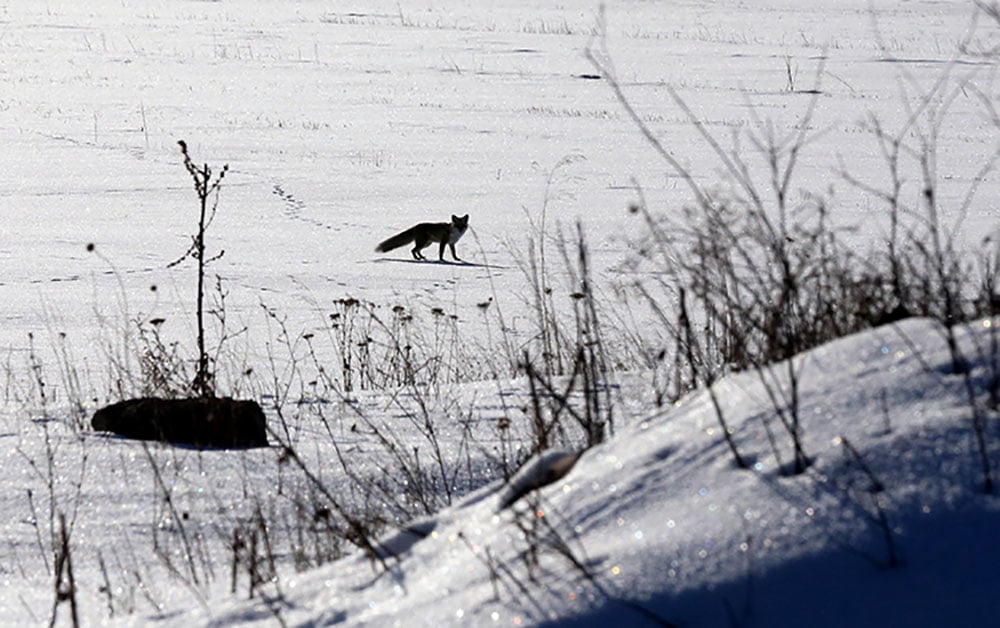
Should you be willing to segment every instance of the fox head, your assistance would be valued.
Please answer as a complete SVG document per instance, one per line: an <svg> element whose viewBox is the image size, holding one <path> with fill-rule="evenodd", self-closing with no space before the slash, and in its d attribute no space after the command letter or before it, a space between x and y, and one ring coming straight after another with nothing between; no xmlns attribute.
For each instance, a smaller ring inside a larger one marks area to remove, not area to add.
<svg viewBox="0 0 1000 628"><path fill-rule="evenodd" d="M467 228L469 221L469 215L467 214L461 217L453 215L451 217L452 225L453 227L463 231Z"/></svg>

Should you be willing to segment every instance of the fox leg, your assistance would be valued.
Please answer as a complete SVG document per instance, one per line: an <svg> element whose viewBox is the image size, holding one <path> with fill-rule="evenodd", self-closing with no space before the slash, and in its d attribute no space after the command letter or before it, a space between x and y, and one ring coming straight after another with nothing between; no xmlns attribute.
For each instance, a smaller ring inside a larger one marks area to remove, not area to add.
<svg viewBox="0 0 1000 628"><path fill-rule="evenodd" d="M423 238L418 236L414 241L414 247L412 250L412 254L415 260L424 260L426 259L422 253L422 250L428 246L430 242L427 238Z"/></svg>
<svg viewBox="0 0 1000 628"><path fill-rule="evenodd" d="M450 248L452 256L456 261L462 261L458 257L455 251L455 246L453 242L441 241L439 249L439 260L444 262L444 256L446 245Z"/></svg>

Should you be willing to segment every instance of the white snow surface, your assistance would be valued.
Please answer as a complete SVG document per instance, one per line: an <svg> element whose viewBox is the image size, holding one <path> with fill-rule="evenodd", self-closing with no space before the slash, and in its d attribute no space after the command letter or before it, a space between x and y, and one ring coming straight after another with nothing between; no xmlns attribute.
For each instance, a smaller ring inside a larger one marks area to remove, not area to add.
<svg viewBox="0 0 1000 628"><path fill-rule="evenodd" d="M591 1L501 0L369 1L13 0L0 4L0 338L4 367L0 433L0 625L70 625L68 602L56 606L52 540L60 512L72 521L73 564L81 625L456 625L903 626L990 626L1000 614L999 500L986 494L964 377L954 373L940 325L917 319L843 339L797 357L803 446L812 463L803 474L786 474L792 450L759 374L734 373L715 385L723 416L750 468L736 469L706 391L668 407L655 406L650 374L636 368L611 375L618 420L612 440L584 452L563 477L501 509L509 489L498 477L496 420L513 418L512 435L524 435L525 382L501 379L449 387L431 407L448 460L469 458L475 480L447 508L412 521L391 521L374 561L358 551L306 572L287 564L248 601L245 574L230 594L228 538L257 508L282 510L296 480L276 450L206 451L136 443L73 428L75 399L89 412L136 384L113 377L138 322L161 317L163 338L190 353L193 334L192 261L171 265L190 247L197 207L176 143L185 139L196 162L229 167L207 243L226 292L227 330L240 330L220 360L220 384L232 392L298 408L286 436L333 492L350 490L330 440L364 473L378 475L384 450L353 418L355 409L402 442L425 444L406 420L411 392L359 395L350 404L312 397L305 386L279 397L268 374L284 377L308 361L303 335L325 333L335 301L349 297L426 314L439 307L462 329L471 349L495 350L477 303L501 309L510 339L533 334L522 263L530 236L584 224L596 284L614 286L642 226L627 210L640 188L653 211L673 211L689 201L688 191L644 140L582 52L593 42L600 7ZM811 140L797 170L796 189L835 192L835 219L865 249L884 234L884 215L836 174L841 166L884 183L884 161L864 121L871 113L896 130L910 114L900 98L948 73L979 78L988 95L993 62L955 51L969 32L974 3L956 0L753 0L746 2L614 0L606 3L607 45L623 87L640 116L701 182L715 182L721 165L667 95L673 88L723 143L742 128L792 130L809 101L820 57L826 56ZM945 220L970 248L996 229L997 176L979 172L997 146L997 128L971 89L955 99L940 128L937 168ZM414 223L470 213L471 229L457 247L466 264L415 263L405 252L373 254L374 244ZM956 329L976 387L990 382L993 320ZM991 466L1000 466L998 417L979 398ZM972 44L993 47L998 29L983 19ZM778 364L765 377L772 389L788 392L787 369ZM576 452L557 450L526 469L540 471ZM190 541L200 583L186 574L183 544ZM283 353L277 321L284 322L295 359ZM484 451L464 450L470 428ZM973 184L979 192L958 211Z"/></svg>

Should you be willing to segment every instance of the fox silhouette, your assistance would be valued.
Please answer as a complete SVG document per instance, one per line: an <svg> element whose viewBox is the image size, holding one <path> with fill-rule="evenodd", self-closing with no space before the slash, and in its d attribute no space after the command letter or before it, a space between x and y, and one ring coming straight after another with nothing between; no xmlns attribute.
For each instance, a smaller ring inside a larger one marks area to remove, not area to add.
<svg viewBox="0 0 1000 628"><path fill-rule="evenodd" d="M420 223L385 240L377 245L376 252L387 252L411 243L415 244L410 254L417 260L426 260L421 251L434 242L439 243L439 259L444 262L444 254L446 245L450 249L452 257L457 261L461 261L456 253L455 245L468 228L469 214L461 217L452 215L451 222L428 222Z"/></svg>

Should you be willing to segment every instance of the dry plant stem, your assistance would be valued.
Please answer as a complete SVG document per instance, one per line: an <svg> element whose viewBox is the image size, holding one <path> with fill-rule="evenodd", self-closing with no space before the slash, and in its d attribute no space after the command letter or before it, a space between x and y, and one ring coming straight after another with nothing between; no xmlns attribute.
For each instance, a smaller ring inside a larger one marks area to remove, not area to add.
<svg viewBox="0 0 1000 628"><path fill-rule="evenodd" d="M25 459L33 472L46 485L48 506L47 516L49 548L54 552L61 542L56 525L58 518L65 525L65 515L62 509L65 505L57 492L57 469L63 468L57 459L59 449L53 442L48 420L42 420L41 425L45 447L45 465L43 469L26 451L17 446L16 452ZM88 466L88 455L85 445L81 444L83 452L80 457L79 476L73 483L74 495L67 500L72 510L67 533L71 536L82 499L84 480ZM27 495L38 546L46 571L50 570L50 565L44 544L35 505L33 492L28 488Z"/></svg>
<svg viewBox="0 0 1000 628"><path fill-rule="evenodd" d="M100 591L105 594L107 602L108 617L113 618L115 614L115 608L113 592L106 564L102 553L98 550L98 564L102 579L103 584Z"/></svg>
<svg viewBox="0 0 1000 628"><path fill-rule="evenodd" d="M55 586L53 607L49 627L54 627L57 621L58 607L64 602L68 602L70 609L70 617L71 625L75 627L79 626L79 616L76 596L77 590L72 563L69 535L66 528L65 514L59 513L59 525L58 542L56 546L55 567Z"/></svg>
<svg viewBox="0 0 1000 628"><path fill-rule="evenodd" d="M409 517L419 514L412 511L412 504L400 499L401 494L412 498L425 514L434 512L443 505L432 489L439 480L444 491L443 500L444 504L450 503L458 487L461 467L449 460L443 447L433 418L437 411L431 407L428 393L439 399L442 392L435 386L421 386L410 376L402 378L403 387L392 391L386 406L396 406L427 442L432 453L433 467L425 467L418 448L398 440L388 431L365 415L356 404L348 403L346 407L354 414L358 425L363 425L368 433L375 436L384 452L388 454L391 464L387 466L380 465L383 478L401 478L400 486L371 481L351 472L351 468L326 418L320 413L320 420L325 425L343 470L355 486L366 486L365 492L369 494L374 490L399 513ZM384 356L393 371L412 373L423 371L424 367L411 364L412 352L408 351L411 339L399 336L405 329L398 324L403 315L402 306L395 308L393 322L387 323L378 317L372 309L358 308L353 306L349 309L367 318L365 337L384 336L387 342L377 341L386 350L375 352ZM346 401L340 388L322 368L312 347L312 340L307 338L308 352L317 369L317 383L323 383L325 393L334 393ZM352 326L353 315L336 317L340 326ZM417 405L416 413L401 398L405 392L411 393L405 398L414 400ZM395 377L389 376L378 386L394 386L398 384ZM458 455L469 447L465 439L459 444ZM470 468L468 479L471 486L473 476ZM435 325L439 323L440 316L435 316ZM383 368L376 365L374 369L383 372Z"/></svg>
<svg viewBox="0 0 1000 628"><path fill-rule="evenodd" d="M535 224L528 215L531 226L537 237L537 257L535 253L534 241L529 243L529 257L528 264L530 271L529 278L535 291L534 299L538 317L539 332L543 347L542 354L548 369L548 374L562 373L562 354L556 309L552 300L553 289L549 281L550 275L547 262L546 247L548 236L547 218L549 207L554 198L554 187L557 175L564 169L583 158L578 155L568 155L563 157L548 171L539 224Z"/></svg>
<svg viewBox="0 0 1000 628"><path fill-rule="evenodd" d="M773 408L781 423L792 442L793 452L793 466L790 472L795 475L805 472L810 463L803 446L798 403L798 378L791 358L786 359L789 381L789 391L787 396L783 394L779 395L779 390L783 388L773 367L768 365L761 365L756 369L760 380L766 391ZM769 375L772 381L767 381Z"/></svg>
<svg viewBox="0 0 1000 628"><path fill-rule="evenodd" d="M994 490L993 474L988 443L986 437L987 424L976 398L976 392L971 373L967 369L961 373L969 407L972 415L972 425L980 460L983 479L983 491L987 494L993 494Z"/></svg>
<svg viewBox="0 0 1000 628"><path fill-rule="evenodd" d="M880 492L884 490L884 485L879 481L870 467L865 461L858 450L852 444L847 437L841 436L839 440L843 448L846 457L860 468L870 483L869 492Z"/></svg>
<svg viewBox="0 0 1000 628"><path fill-rule="evenodd" d="M36 507L34 501L32 489L27 489L27 498L31 515L32 526L35 532L37 546L41 557L46 570L51 573L52 568L50 563L48 554L45 549L44 543L42 539L41 529L39 525L39 520Z"/></svg>
<svg viewBox="0 0 1000 628"><path fill-rule="evenodd" d="M574 364L574 369L564 392L559 392L551 378L545 376L537 371L526 361L525 368L531 388L532 403L535 410L535 431L540 430L546 438L544 442L548 443L547 437L553 430L561 427L560 417L564 411L574 419L583 431L587 439L586 445L587 449L603 441L603 431L599 425L595 425L593 420L587 416L587 410L582 414L573 407L570 400L570 396L575 386L576 380L581 371L583 360L579 355ZM546 396L550 397L556 402L553 407L551 420L546 422L542 413L540 401L541 397L534 383L540 384ZM585 388L583 392L585 397L584 402L585 406L590 404L589 398L597 394L596 390ZM543 441L536 436L536 445Z"/></svg>
<svg viewBox="0 0 1000 628"><path fill-rule="evenodd" d="M326 486L309 468L294 449L285 443L282 447L282 456L283 460L291 461L304 475L315 489L327 499L330 504L348 525L352 534L349 540L367 553L373 561L377 560L385 570L389 570L388 565L377 550L364 525L348 512L338 499L330 491ZM279 436L269 429L274 438L281 444Z"/></svg>
<svg viewBox="0 0 1000 628"><path fill-rule="evenodd" d="M182 140L178 142L184 158L184 166L193 179L195 190L199 200L199 215L198 230L189 253L194 256L197 262L197 299L196 303L198 360L197 373L192 387L195 394L206 397L214 396L214 378L209 364L210 360L205 345L204 308L205 278L205 266L211 261L205 258L205 233L214 218L218 205L220 186L228 170L228 165L224 165L217 177L213 180L211 168L206 163L201 167L196 166L189 155L186 143ZM214 202L209 210L209 198L214 195ZM224 252L212 259L220 258Z"/></svg>
<svg viewBox="0 0 1000 628"><path fill-rule="evenodd" d="M156 613L164 607L152 589L154 584L152 576L143 577L141 570L145 566L148 572L148 566L140 564L129 534L126 530L123 534L123 553L127 549L126 559L130 559L127 566L116 548L114 552L115 559L121 573L132 579L131 598L127 613L135 611L135 590L140 591L151 609Z"/></svg>
<svg viewBox="0 0 1000 628"><path fill-rule="evenodd" d="M724 439L732 454L737 467L743 469L748 468L747 464L741 455L735 442L732 431L727 424L720 404L714 389L714 376L708 372L697 368L698 361L694 356L696 342L688 315L686 303L686 292L682 287L679 292L680 297L679 304L679 318L678 325L683 332L684 342L683 350L686 355L689 367L692 371L692 382L700 379L707 389L721 429Z"/></svg>
<svg viewBox="0 0 1000 628"><path fill-rule="evenodd" d="M899 558L891 526L889 524L887 516L878 495L884 490L884 485L876 477L870 467L865 461L859 452L846 437L839 437L846 457L858 466L869 481L870 485L867 491L871 496L876 513L876 518L886 544L887 554L886 567L893 568L899 565Z"/></svg>
<svg viewBox="0 0 1000 628"><path fill-rule="evenodd" d="M505 332L507 325L503 314L503 310L494 279L494 268L489 262L484 248L475 230L470 227L470 231L483 259L486 272L490 287L491 299L482 307L484 319L486 315L486 308L492 306L496 308L497 318L501 332L502 345L508 368L512 373L516 366L516 353L511 344L509 334ZM492 340L490 327L487 323L488 345L492 354ZM498 371L495 367L495 362L491 361L490 364L493 368L494 380L499 379Z"/></svg>
<svg viewBox="0 0 1000 628"><path fill-rule="evenodd" d="M532 405L532 433L534 436L534 442L533 453L539 453L549 448L549 440L548 438L549 428L546 424L541 404L541 398L536 386L536 381L542 380L531 365L530 358L526 351L524 358L523 366L528 377L529 389L529 394Z"/></svg>
<svg viewBox="0 0 1000 628"><path fill-rule="evenodd" d="M161 491L164 502L181 538L188 569L188 574L193 585L201 585L194 557L194 553L184 522L174 503L172 491L162 476L159 465L152 453L148 444L144 440L142 443L143 451L153 473L153 477L156 487Z"/></svg>
<svg viewBox="0 0 1000 628"><path fill-rule="evenodd" d="M86 414L83 389L80 379L79 373L75 367L76 360L70 351L65 333L55 334L59 339L58 343L53 343L53 351L57 356L57 363L64 389L73 408L73 415L70 424L74 432L80 433L86 427L85 418Z"/></svg>
<svg viewBox="0 0 1000 628"><path fill-rule="evenodd" d="M103 339L104 330L108 327L108 318L99 311L95 304L94 311L95 318L100 322L99 328L102 339L101 344L106 354L105 359L108 364L111 388L108 392L114 397L123 398L129 394L134 386L132 381L133 371L131 364L132 344L131 330L130 326L125 326L119 345L117 337L114 341L107 341ZM91 243L85 248L96 255L109 269L116 280L117 286L116 296L120 311L121 319L126 321L130 320L128 293L121 274L113 262Z"/></svg>
<svg viewBox="0 0 1000 628"><path fill-rule="evenodd" d="M536 245L534 241L528 241L528 264L526 272L533 292L532 297L541 345L541 355L546 373L553 375L562 373L561 354L558 332L558 323L554 320L551 298L552 291L548 284L548 279L545 267L545 261L537 251L544 248ZM540 238L544 241L544 233Z"/></svg>
<svg viewBox="0 0 1000 628"><path fill-rule="evenodd" d="M400 406L400 407L431 447L435 462L437 466L445 493L446 504L450 504L452 500L452 489L445 466L444 455L425 399L418 386L412 386L412 397L416 400L421 412L422 420L419 420ZM418 449L414 446L414 460L418 462ZM396 397L396 404L400 403Z"/></svg>
<svg viewBox="0 0 1000 628"><path fill-rule="evenodd" d="M286 321L274 310L261 301L260 306L264 313L266 329L268 338L274 337L271 327L272 323L278 326L277 337L278 344L286 349L290 360L290 366L283 370L274 350L274 344L269 341L265 344L267 359L271 375L269 382L272 392L273 401L272 405L279 418L279 423L284 433L286 443L292 443L292 433L283 411L284 407L291 396L292 387L295 382L301 380L301 375L299 371L299 363L296 352L298 339L294 341L287 328Z"/></svg>
<svg viewBox="0 0 1000 628"><path fill-rule="evenodd" d="M457 536L475 557L489 570L491 581L503 583L509 593L516 598L528 600L531 604L541 615L545 617L545 608L536 598L530 588L505 564L494 559L488 547L481 551L468 538L461 530ZM499 593L494 583L494 590L499 598Z"/></svg>
<svg viewBox="0 0 1000 628"><path fill-rule="evenodd" d="M577 343L581 352L585 358L583 366L585 383L585 391L591 391L586 395L588 415L588 442L595 445L614 434L614 419L610 388L607 381L609 370L603 335L595 298L592 288L588 251L585 241L582 222L577 221L577 248L579 275L579 291L571 295L577 303L581 304L582 314L577 312ZM602 390L604 394L603 404L601 397Z"/></svg>
<svg viewBox="0 0 1000 628"><path fill-rule="evenodd" d="M614 596L600 580L597 574L582 560L574 552L567 541L560 534L550 520L556 516L556 512L551 506L544 509L535 506L532 511L548 538L546 543L568 562L609 602L623 606L634 611L653 624L665 628L676 628L677 625L665 619L641 604ZM544 516L536 516L540 512L544 512Z"/></svg>

